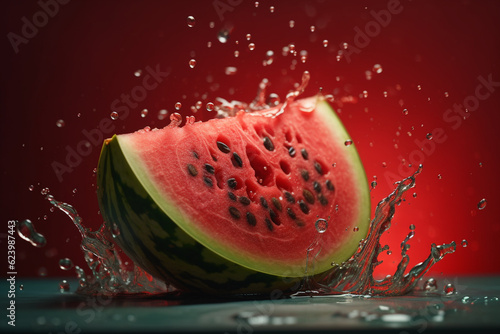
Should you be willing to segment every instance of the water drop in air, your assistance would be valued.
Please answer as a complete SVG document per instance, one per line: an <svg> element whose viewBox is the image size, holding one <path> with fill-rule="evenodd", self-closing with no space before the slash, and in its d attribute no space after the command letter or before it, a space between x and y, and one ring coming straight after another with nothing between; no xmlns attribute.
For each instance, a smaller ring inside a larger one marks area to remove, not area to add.
<svg viewBox="0 0 500 334"><path fill-rule="evenodd" d="M345 146L349 146L353 144L353 141L351 139L347 139L344 143Z"/></svg>
<svg viewBox="0 0 500 334"><path fill-rule="evenodd" d="M462 240L461 244L463 248L466 248L468 245L468 243L466 239Z"/></svg>
<svg viewBox="0 0 500 334"><path fill-rule="evenodd" d="M213 111L215 106L213 102L208 102L206 105L207 112L208 111Z"/></svg>
<svg viewBox="0 0 500 334"><path fill-rule="evenodd" d="M46 245L46 240L44 236L36 231L32 223L29 219L26 219L17 224L17 231L19 236L23 239L29 242L34 246L39 248Z"/></svg>
<svg viewBox="0 0 500 334"><path fill-rule="evenodd" d="M195 23L195 18L192 16L188 16L187 19L187 23L188 27L192 28L193 26L194 28L196 21Z"/></svg>
<svg viewBox="0 0 500 334"><path fill-rule="evenodd" d="M428 133L427 132L426 137L428 140L432 140L433 136L432 137L432 133Z"/></svg>
<svg viewBox="0 0 500 334"><path fill-rule="evenodd" d="M294 20L290 20L289 22L289 26L290 28L294 28L295 24L295 21Z"/></svg>
<svg viewBox="0 0 500 334"><path fill-rule="evenodd" d="M329 43L328 40L324 39L326 40L323 40L322 45L323 43L323 47L327 47Z"/></svg>
<svg viewBox="0 0 500 334"><path fill-rule="evenodd" d="M157 119L162 120L166 119L168 112L166 109L162 109L158 111Z"/></svg>
<svg viewBox="0 0 500 334"><path fill-rule="evenodd" d="M61 119L60 119L56 121L56 126L60 128L64 127L65 125L65 121Z"/></svg>
<svg viewBox="0 0 500 334"><path fill-rule="evenodd" d="M229 31L223 29L219 32L217 37L220 43L226 43L228 41L229 37Z"/></svg>
<svg viewBox="0 0 500 334"><path fill-rule="evenodd" d="M373 66L373 70L372 68L373 72L374 72L378 74L382 73L383 69L381 65L380 64L376 64Z"/></svg>
<svg viewBox="0 0 500 334"><path fill-rule="evenodd" d="M62 258L64 259L60 259L59 263L59 267L63 270L69 270L73 268L73 263L71 259L67 258Z"/></svg>
<svg viewBox="0 0 500 334"><path fill-rule="evenodd" d="M254 4L255 8L258 8L259 7L259 3L257 0Z"/></svg>
<svg viewBox="0 0 500 334"><path fill-rule="evenodd" d="M326 231L328 227L328 222L324 219L321 218L316 221L315 226L318 233L322 233L326 232Z"/></svg>
<svg viewBox="0 0 500 334"><path fill-rule="evenodd" d="M30 185L28 189L30 190L28 191L33 191L34 189L34 185Z"/></svg>
<svg viewBox="0 0 500 334"><path fill-rule="evenodd" d="M254 43L250 43L248 46L249 50L253 51L255 48L255 44Z"/></svg>
<svg viewBox="0 0 500 334"><path fill-rule="evenodd" d="M143 109L140 114L142 118L145 118L148 114L148 109Z"/></svg>
<svg viewBox="0 0 500 334"><path fill-rule="evenodd" d="M426 292L430 292L437 291L437 281L433 278L429 278L424 284L424 289Z"/></svg>
<svg viewBox="0 0 500 334"><path fill-rule="evenodd" d="M59 284L60 293L61 292L68 292L70 289L70 285L66 280L62 280Z"/></svg>
<svg viewBox="0 0 500 334"><path fill-rule="evenodd" d="M138 69L140 70L136 70L134 73L135 78L136 77L140 77L142 74L142 70Z"/></svg>
<svg viewBox="0 0 500 334"><path fill-rule="evenodd" d="M404 116L408 115L409 111L408 113L408 109L403 109L402 113L404 114L402 115L406 115Z"/></svg>
<svg viewBox="0 0 500 334"><path fill-rule="evenodd" d="M237 57L235 58L239 57L239 52L240 51L236 50L234 52L234 57Z"/></svg>
<svg viewBox="0 0 500 334"><path fill-rule="evenodd" d="M251 34L247 33L249 34L246 34L246 39L249 40L251 39Z"/></svg>
<svg viewBox="0 0 500 334"><path fill-rule="evenodd" d="M113 120L117 120L119 116L119 114L117 112L113 111L112 113L111 111L110 118Z"/></svg>
<svg viewBox="0 0 500 334"><path fill-rule="evenodd" d="M270 10L271 13L274 13L275 9L275 7L274 6L270 6L269 10Z"/></svg>
<svg viewBox="0 0 500 334"><path fill-rule="evenodd" d="M181 102L176 102L174 107L175 107L176 110L180 110L182 106Z"/></svg>
<svg viewBox="0 0 500 334"><path fill-rule="evenodd" d="M452 295L456 293L456 289L454 285L452 283L448 283L448 285L447 283L443 289L444 293L444 294L448 296Z"/></svg>
<svg viewBox="0 0 500 334"><path fill-rule="evenodd" d="M189 62L189 66L190 68L194 68L196 65L196 60L194 59L190 59Z"/></svg>
<svg viewBox="0 0 500 334"><path fill-rule="evenodd" d="M51 190L47 187L43 188L41 191L41 195L47 195L50 191Z"/></svg>
<svg viewBox="0 0 500 334"><path fill-rule="evenodd" d="M484 198L481 200L480 200L477 206L479 210L481 210L485 209L485 208L487 204L487 200Z"/></svg>
<svg viewBox="0 0 500 334"><path fill-rule="evenodd" d="M313 25L314 26L310 26L310 31L313 32L315 31L315 26Z"/></svg>

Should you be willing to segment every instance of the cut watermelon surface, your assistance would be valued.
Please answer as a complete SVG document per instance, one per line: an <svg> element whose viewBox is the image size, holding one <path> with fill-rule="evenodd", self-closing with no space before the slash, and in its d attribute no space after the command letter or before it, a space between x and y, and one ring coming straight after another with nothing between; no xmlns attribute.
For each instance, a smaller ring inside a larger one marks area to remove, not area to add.
<svg viewBox="0 0 500 334"><path fill-rule="evenodd" d="M115 136L104 143L98 168L98 197L102 215L109 226L113 226L115 240L136 263L155 277L169 282L182 289L212 293L260 293L291 284L306 275L318 275L331 269L332 262L341 263L351 256L367 233L370 220L370 202L368 185L363 166L349 135L328 103L320 97L312 97L269 109L250 113L240 112L233 117L164 128ZM328 221L328 228L321 235L314 225L319 218ZM306 268L307 250L315 243L313 265Z"/></svg>

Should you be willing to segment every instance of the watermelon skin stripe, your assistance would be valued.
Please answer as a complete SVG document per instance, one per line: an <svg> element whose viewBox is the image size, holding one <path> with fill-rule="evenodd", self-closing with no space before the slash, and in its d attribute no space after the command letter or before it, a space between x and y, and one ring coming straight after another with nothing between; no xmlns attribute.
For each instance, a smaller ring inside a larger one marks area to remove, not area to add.
<svg viewBox="0 0 500 334"><path fill-rule="evenodd" d="M119 145L118 138L115 136L104 144L97 169L106 173L98 173L98 196L102 215L108 226L112 222L118 225L120 233L114 236L115 240L128 256L154 277L164 280L180 289L220 295L253 294L257 291L261 294L267 294L276 289L286 292L297 286L301 279L296 277L292 278L280 277L258 272L229 261L206 248L191 237L174 223L156 204L139 181L128 164ZM167 237L159 237L156 231L164 233ZM147 245L142 240L151 240ZM135 233L149 235L145 237Z"/></svg>

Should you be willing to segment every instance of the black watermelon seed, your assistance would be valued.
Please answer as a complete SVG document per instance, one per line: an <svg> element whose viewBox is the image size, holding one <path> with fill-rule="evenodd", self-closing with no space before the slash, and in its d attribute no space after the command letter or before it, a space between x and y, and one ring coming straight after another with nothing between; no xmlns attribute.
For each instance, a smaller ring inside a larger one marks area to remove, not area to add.
<svg viewBox="0 0 500 334"><path fill-rule="evenodd" d="M224 143L223 142L217 141L217 146L221 152L225 153L229 153L230 152L230 148Z"/></svg>
<svg viewBox="0 0 500 334"><path fill-rule="evenodd" d="M244 205L246 205L244 206L250 205L251 202L249 198L244 196L240 197L239 198L239 202Z"/></svg>
<svg viewBox="0 0 500 334"><path fill-rule="evenodd" d="M238 166L236 167L241 167L243 166L243 162L240 156L235 152L233 152L234 161L233 165L235 162L235 167Z"/></svg>
<svg viewBox="0 0 500 334"><path fill-rule="evenodd" d="M289 207L287 208L287 212L290 218L295 219L297 218L296 215L293 210Z"/></svg>
<svg viewBox="0 0 500 334"><path fill-rule="evenodd" d="M210 187L213 187L213 182L211 178L204 176L203 180L206 185Z"/></svg>
<svg viewBox="0 0 500 334"><path fill-rule="evenodd" d="M309 204L314 204L315 201L314 196L309 190L305 189L303 191L303 195L306 200Z"/></svg>
<svg viewBox="0 0 500 334"><path fill-rule="evenodd" d="M265 147L268 151L274 151L274 145L270 138L266 136L266 137L263 138L263 143Z"/></svg>
<svg viewBox="0 0 500 334"><path fill-rule="evenodd" d="M263 207L267 209L268 208L268 204L267 200L263 197L260 197L260 202Z"/></svg>
<svg viewBox="0 0 500 334"><path fill-rule="evenodd" d="M228 192L228 196L231 200L236 201L237 199L236 195L234 193L230 192Z"/></svg>
<svg viewBox="0 0 500 334"><path fill-rule="evenodd" d="M321 205L326 206L328 204L328 200L326 198L323 194L319 194L318 197L319 202L320 200Z"/></svg>
<svg viewBox="0 0 500 334"><path fill-rule="evenodd" d="M322 175L323 173L323 171L321 165L317 162L315 161L314 163L314 167L318 173Z"/></svg>
<svg viewBox="0 0 500 334"><path fill-rule="evenodd" d="M236 179L234 178L229 178L227 182L229 187L233 189L235 189L237 186L238 185Z"/></svg>
<svg viewBox="0 0 500 334"><path fill-rule="evenodd" d="M195 176L199 173L198 172L195 166L191 164L188 164L187 167L188 171L190 175Z"/></svg>
<svg viewBox="0 0 500 334"><path fill-rule="evenodd" d="M271 221L266 217L265 220L266 225L269 230L272 231L274 230L274 227Z"/></svg>
<svg viewBox="0 0 500 334"><path fill-rule="evenodd" d="M255 216L250 212L247 212L246 215L247 222L252 226L256 226L257 221L256 220Z"/></svg>
<svg viewBox="0 0 500 334"><path fill-rule="evenodd" d="M320 183L316 181L313 182L313 187L316 192L319 193L320 193L322 189Z"/></svg>
<svg viewBox="0 0 500 334"><path fill-rule="evenodd" d="M273 223L277 225L280 225L281 224L279 220L278 221L278 217L274 210L270 209L269 210L270 217Z"/></svg>
<svg viewBox="0 0 500 334"><path fill-rule="evenodd" d="M308 151L307 153L306 149L302 148L301 150L301 154L304 159L307 160L308 160Z"/></svg>
<svg viewBox="0 0 500 334"><path fill-rule="evenodd" d="M298 203L300 208L303 213L308 214L310 210L309 209L308 205L302 200L299 200Z"/></svg>
<svg viewBox="0 0 500 334"><path fill-rule="evenodd" d="M308 171L306 170L301 170L301 174L302 178L306 181L308 181L310 177Z"/></svg>
<svg viewBox="0 0 500 334"><path fill-rule="evenodd" d="M208 173L213 174L214 174L215 170L215 168L211 165L207 163L205 165L205 169Z"/></svg>
<svg viewBox="0 0 500 334"><path fill-rule="evenodd" d="M232 206L229 207L229 212L233 218L238 219L240 219L241 215L239 210L236 208Z"/></svg>
<svg viewBox="0 0 500 334"><path fill-rule="evenodd" d="M199 159L199 156L197 152L193 151L192 153L195 158L198 159Z"/></svg>
<svg viewBox="0 0 500 334"><path fill-rule="evenodd" d="M330 182L332 181L328 179L325 183L328 190L333 191L335 190L335 188L332 182Z"/></svg>
<svg viewBox="0 0 500 334"><path fill-rule="evenodd" d="M213 161L217 161L217 157L214 155L212 155L212 157Z"/></svg>
<svg viewBox="0 0 500 334"><path fill-rule="evenodd" d="M299 219L298 218L295 222L297 226L301 227L305 226L305 225L304 221L303 221Z"/></svg>
<svg viewBox="0 0 500 334"><path fill-rule="evenodd" d="M288 150L289 155L292 157L294 157L296 155L296 151L294 147L290 147Z"/></svg>
<svg viewBox="0 0 500 334"><path fill-rule="evenodd" d="M282 211L282 207L281 203L277 198L273 197L272 196L271 200L276 209L279 209L277 210Z"/></svg>
<svg viewBox="0 0 500 334"><path fill-rule="evenodd" d="M293 203L295 203L295 199L293 195L290 193L286 191L284 192L285 198L286 198L288 202Z"/></svg>

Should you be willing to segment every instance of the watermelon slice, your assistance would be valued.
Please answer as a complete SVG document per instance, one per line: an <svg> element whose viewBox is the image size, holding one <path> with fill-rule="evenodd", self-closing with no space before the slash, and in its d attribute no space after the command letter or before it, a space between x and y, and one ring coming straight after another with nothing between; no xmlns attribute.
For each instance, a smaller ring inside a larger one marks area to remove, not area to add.
<svg viewBox="0 0 500 334"><path fill-rule="evenodd" d="M362 163L348 134L330 105L321 97L292 101L287 105L250 113L240 112L233 117L164 128L114 136L104 142L98 168L98 199L104 220L111 226L115 240L136 263L152 275L182 289L210 293L260 293L290 287L306 275L319 275L331 269L332 262L341 263L351 257L367 233L370 220L370 201L368 184ZM314 225L319 218L328 221L328 228L320 234ZM315 242L314 257L306 268L307 249Z"/></svg>

